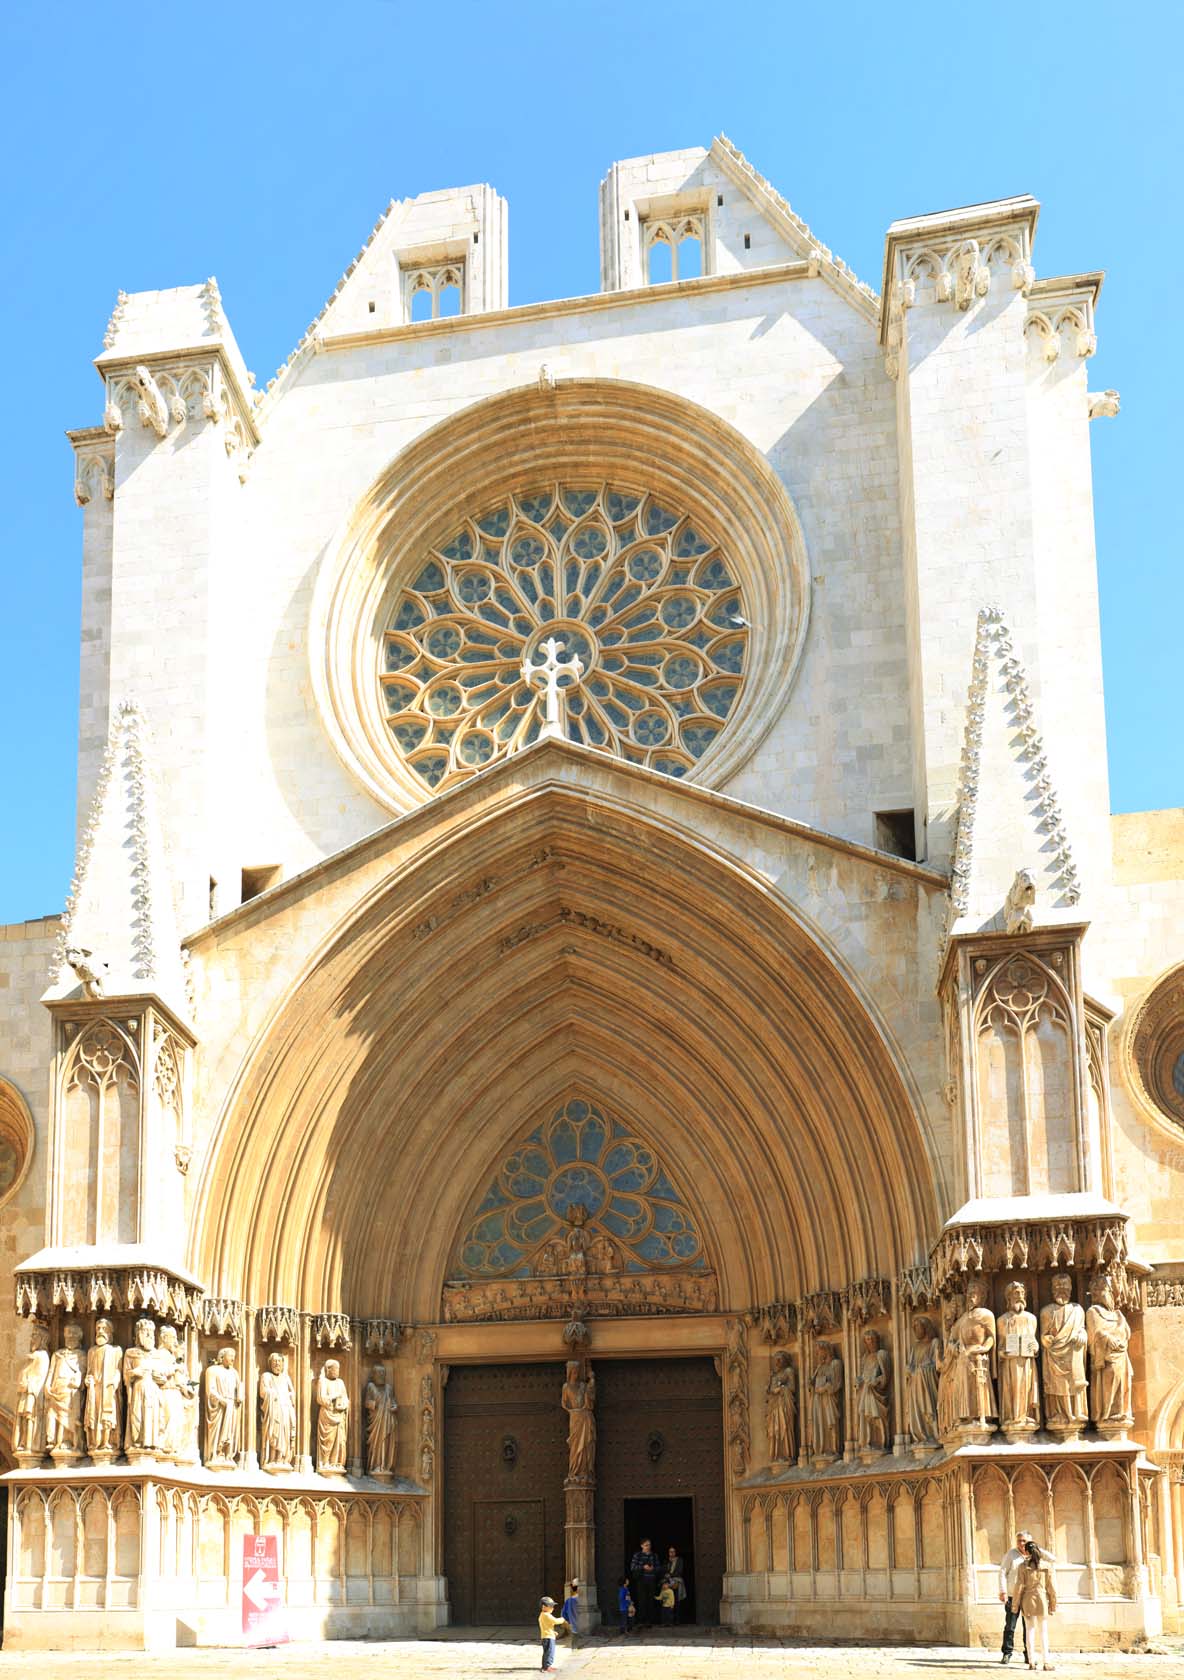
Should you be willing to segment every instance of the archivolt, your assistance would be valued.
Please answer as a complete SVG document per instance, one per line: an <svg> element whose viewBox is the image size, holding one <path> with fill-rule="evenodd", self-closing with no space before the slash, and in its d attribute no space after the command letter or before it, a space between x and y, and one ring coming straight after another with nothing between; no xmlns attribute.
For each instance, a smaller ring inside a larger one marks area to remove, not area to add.
<svg viewBox="0 0 1184 1680"><path fill-rule="evenodd" d="M915 1263L936 1225L934 1180L917 1116L886 1037L835 956L767 885L691 836L579 790L550 786L510 800L383 883L332 937L277 1011L228 1099L206 1173L191 1262L217 1294L422 1321L436 1318L449 1251L474 1196L511 1143L570 1093L600 1101L661 1148L675 1166L720 1274L722 1305L735 1309Z"/></svg>

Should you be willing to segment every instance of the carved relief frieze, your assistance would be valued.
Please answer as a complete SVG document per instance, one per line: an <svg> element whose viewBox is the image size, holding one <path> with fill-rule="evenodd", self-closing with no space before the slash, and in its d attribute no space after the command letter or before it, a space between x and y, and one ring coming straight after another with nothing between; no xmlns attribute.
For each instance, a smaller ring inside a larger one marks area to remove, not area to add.
<svg viewBox="0 0 1184 1680"><path fill-rule="evenodd" d="M665 969L673 970L675 966L672 954L632 931L585 912L564 905L553 918L543 921L527 923L499 941L498 949L500 953L505 953L555 927L567 927L585 931L619 945L630 947Z"/></svg>
<svg viewBox="0 0 1184 1680"><path fill-rule="evenodd" d="M1147 1309L1184 1308L1184 1264L1176 1263L1165 1265L1157 1265L1154 1274L1145 1280L1143 1287L1143 1299Z"/></svg>
<svg viewBox="0 0 1184 1680"><path fill-rule="evenodd" d="M1126 1215L1107 1217L1041 1220L994 1225L961 1225L943 1233L931 1255L933 1284L936 1293L947 1295L964 1288L972 1274L1011 1271L1049 1271L1086 1269L1107 1273L1122 1303L1137 1305L1138 1283L1126 1270L1129 1256Z"/></svg>
<svg viewBox="0 0 1184 1680"><path fill-rule="evenodd" d="M729 1324L725 1368L726 1410L728 1448L733 1474L738 1477L746 1474L749 1467L751 1448L749 1408L749 1359L747 1329L742 1319L732 1319Z"/></svg>
<svg viewBox="0 0 1184 1680"><path fill-rule="evenodd" d="M420 1382L418 1455L419 1480L426 1486L431 1484L434 1474L436 1455L436 1417L437 1411L434 1375L430 1371L422 1374Z"/></svg>
<svg viewBox="0 0 1184 1680"><path fill-rule="evenodd" d="M718 1310L718 1284L714 1273L649 1272L637 1274L616 1274L603 1278L591 1277L581 1280L577 1294L581 1315L588 1317L658 1316L676 1313L710 1313ZM494 1284L452 1280L444 1286L443 1311L445 1322L454 1323L552 1319L567 1319L572 1311L572 1288L559 1280L531 1279L508 1279Z"/></svg>
<svg viewBox="0 0 1184 1680"><path fill-rule="evenodd" d="M162 1270L150 1268L110 1268L17 1273L16 1282L16 1312L21 1317L44 1317L54 1310L69 1313L145 1312L183 1327L201 1323L203 1292Z"/></svg>

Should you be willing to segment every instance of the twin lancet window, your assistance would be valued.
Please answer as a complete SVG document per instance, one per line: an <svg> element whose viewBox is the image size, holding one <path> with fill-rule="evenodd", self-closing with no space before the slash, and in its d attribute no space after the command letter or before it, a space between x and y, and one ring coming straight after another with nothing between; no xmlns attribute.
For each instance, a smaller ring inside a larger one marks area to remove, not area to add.
<svg viewBox="0 0 1184 1680"><path fill-rule="evenodd" d="M383 636L378 686L394 748L428 789L443 788L537 738L545 719L546 687L557 687L558 726L572 740L676 777L686 776L709 753L741 694L750 634L741 591L727 553L685 513L637 487L590 483L542 483L526 491L504 496L425 553L406 586L397 592Z"/></svg>
<svg viewBox="0 0 1184 1680"><path fill-rule="evenodd" d="M643 257L647 282L653 284L697 277L705 272L704 255L706 248L706 216L697 213L688 215L646 218L642 224Z"/></svg>
<svg viewBox="0 0 1184 1680"><path fill-rule="evenodd" d="M464 262L449 262L437 265L404 269L402 273L405 319L411 321L453 317L462 313L464 306Z"/></svg>

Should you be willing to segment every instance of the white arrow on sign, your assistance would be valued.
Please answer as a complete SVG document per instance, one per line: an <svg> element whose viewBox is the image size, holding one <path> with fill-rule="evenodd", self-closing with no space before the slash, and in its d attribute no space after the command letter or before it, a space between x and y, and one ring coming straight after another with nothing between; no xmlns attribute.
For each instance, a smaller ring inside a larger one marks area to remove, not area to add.
<svg viewBox="0 0 1184 1680"><path fill-rule="evenodd" d="M270 1594L265 1574L262 1569L257 1569L254 1573L243 1585L244 1596L256 1609L261 1611L269 1606Z"/></svg>

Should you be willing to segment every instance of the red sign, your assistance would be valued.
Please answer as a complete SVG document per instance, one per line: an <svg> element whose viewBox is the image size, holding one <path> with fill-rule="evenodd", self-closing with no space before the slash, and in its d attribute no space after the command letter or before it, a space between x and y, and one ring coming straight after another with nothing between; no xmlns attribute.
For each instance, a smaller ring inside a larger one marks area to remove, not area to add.
<svg viewBox="0 0 1184 1680"><path fill-rule="evenodd" d="M243 1535L242 1597L242 1627L245 1645L256 1647L272 1646L289 1640L279 1581L278 1542L276 1535Z"/></svg>

